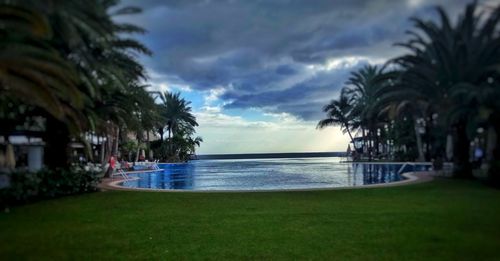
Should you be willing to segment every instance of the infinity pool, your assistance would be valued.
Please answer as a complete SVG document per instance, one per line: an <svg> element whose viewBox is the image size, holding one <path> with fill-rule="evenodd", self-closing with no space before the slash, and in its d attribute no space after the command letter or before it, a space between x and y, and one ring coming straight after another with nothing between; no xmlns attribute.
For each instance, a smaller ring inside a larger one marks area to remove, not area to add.
<svg viewBox="0 0 500 261"><path fill-rule="evenodd" d="M222 160L199 160L184 164L159 164L160 171L132 174L128 175L135 180L124 181L121 185L125 187L134 188L184 190L275 190L347 187L360 186L372 184L396 182L402 179L401 173L414 170L425 170L430 166L424 165L414 166L399 164L378 164L340 163L340 158L309 158L275 159Z"/></svg>

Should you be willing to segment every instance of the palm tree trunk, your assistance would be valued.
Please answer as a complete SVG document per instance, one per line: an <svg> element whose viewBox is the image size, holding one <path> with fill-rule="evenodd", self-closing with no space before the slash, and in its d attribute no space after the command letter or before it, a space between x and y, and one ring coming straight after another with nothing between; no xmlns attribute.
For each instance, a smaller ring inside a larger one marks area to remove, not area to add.
<svg viewBox="0 0 500 261"><path fill-rule="evenodd" d="M113 145L113 150L112 154L114 155L118 155L119 139L120 132L120 128L118 127L116 127L116 131L113 143L114 147Z"/></svg>
<svg viewBox="0 0 500 261"><path fill-rule="evenodd" d="M68 168L70 164L69 156L70 151L69 150L70 136L69 131L66 126L66 124L48 115L46 122L46 132L45 141L46 143L44 156L46 166L51 169L60 168Z"/></svg>
<svg viewBox="0 0 500 261"><path fill-rule="evenodd" d="M422 138L419 132L419 130L417 120L418 119L414 118L414 130L416 139L416 143L418 155L417 161L421 162L425 161L425 156L423 151Z"/></svg>
<svg viewBox="0 0 500 261"><path fill-rule="evenodd" d="M346 130L350 138L352 143L353 143L353 147L354 145L354 140L352 135L350 131L347 123L344 123Z"/></svg>
<svg viewBox="0 0 500 261"><path fill-rule="evenodd" d="M172 142L171 133L172 131L170 127L168 129L168 135L167 152L167 158L169 158L170 157L172 153L171 154L172 148Z"/></svg>
<svg viewBox="0 0 500 261"><path fill-rule="evenodd" d="M164 130L163 128L159 128L158 131L160 135L161 144L163 144L164 138Z"/></svg>
<svg viewBox="0 0 500 261"><path fill-rule="evenodd" d="M369 156L368 160L371 161L372 161L373 147L373 131L371 125L369 128L369 133L368 138L369 136L368 143L368 156Z"/></svg>
<svg viewBox="0 0 500 261"><path fill-rule="evenodd" d="M488 181L490 184L496 187L500 187L500 121L496 120L493 127L494 131L488 136L488 144L491 144L487 150L487 156L491 150L491 155L489 156Z"/></svg>
<svg viewBox="0 0 500 261"><path fill-rule="evenodd" d="M362 154L364 154L365 150L367 146L366 145L366 132L364 127L362 127L363 144Z"/></svg>
<svg viewBox="0 0 500 261"><path fill-rule="evenodd" d="M105 133L106 141L101 143L102 149L103 147L102 158L102 165L103 167L106 163L110 162L111 157L114 156L113 153L113 134L114 130L112 125L107 125L105 129ZM110 165L107 169L103 169L104 172L105 170L105 177L108 177L112 174L112 170Z"/></svg>
<svg viewBox="0 0 500 261"><path fill-rule="evenodd" d="M97 139L99 145L100 143L100 161L103 166L106 161L105 160L105 146L103 138L102 138L98 136ZM107 139L106 138L106 142L108 142L109 135L106 135Z"/></svg>
<svg viewBox="0 0 500 261"><path fill-rule="evenodd" d="M149 158L151 148L150 147L150 138L149 131L150 130L146 131L146 138L147 148L146 159L147 157L150 161L150 156Z"/></svg>
<svg viewBox="0 0 500 261"><path fill-rule="evenodd" d="M434 143L431 136L431 120L427 121L426 120L425 133L425 149L426 147L425 154L425 161L429 161L432 159L430 158L436 157L436 151L435 153L436 148L433 147L433 143ZM433 152L434 150L434 154Z"/></svg>
<svg viewBox="0 0 500 261"><path fill-rule="evenodd" d="M139 161L140 147L140 141L138 141L137 146L135 161L133 162L137 162Z"/></svg>
<svg viewBox="0 0 500 261"><path fill-rule="evenodd" d="M454 168L453 173L455 177L460 178L473 178L472 173L472 167L469 158L470 142L466 132L466 125L465 121L460 121L455 128L454 151Z"/></svg>

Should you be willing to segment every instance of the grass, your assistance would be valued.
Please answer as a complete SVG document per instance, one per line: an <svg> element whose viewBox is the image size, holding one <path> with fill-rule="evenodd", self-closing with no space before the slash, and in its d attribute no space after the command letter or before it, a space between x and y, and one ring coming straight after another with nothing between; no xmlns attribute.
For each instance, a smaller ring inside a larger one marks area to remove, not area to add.
<svg viewBox="0 0 500 261"><path fill-rule="evenodd" d="M8 213L0 213L0 256L3 260L18 259L158 259L166 260L190 259L267 259L321 259L388 260L486 260L500 260L500 190L495 190L472 181L438 180L429 183L399 187L328 191L255 193L167 193L112 191L62 198L14 208Z"/></svg>

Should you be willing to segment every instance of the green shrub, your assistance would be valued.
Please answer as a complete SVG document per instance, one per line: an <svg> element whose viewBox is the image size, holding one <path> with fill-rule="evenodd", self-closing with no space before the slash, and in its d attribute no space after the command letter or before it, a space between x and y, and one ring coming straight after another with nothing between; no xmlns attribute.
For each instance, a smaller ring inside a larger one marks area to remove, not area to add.
<svg viewBox="0 0 500 261"><path fill-rule="evenodd" d="M96 191L101 178L98 172L88 171L81 169L58 169L54 170L44 169L37 172L18 171L0 174L7 176L8 186L0 189L0 206L12 205L25 203L38 200L58 197L66 195L76 194Z"/></svg>

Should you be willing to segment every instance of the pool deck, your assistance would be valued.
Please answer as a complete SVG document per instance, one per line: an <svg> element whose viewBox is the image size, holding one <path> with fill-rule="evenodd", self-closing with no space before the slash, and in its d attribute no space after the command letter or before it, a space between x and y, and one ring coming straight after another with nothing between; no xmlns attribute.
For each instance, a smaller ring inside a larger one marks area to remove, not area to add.
<svg viewBox="0 0 500 261"><path fill-rule="evenodd" d="M192 190L170 189L159 189L137 188L129 188L118 185L126 180L121 177L112 179L110 178L103 179L101 183L98 187L102 190L112 190L135 191L158 192L183 193L244 193L267 192L282 192L305 191L317 191L334 190L357 189L389 187L406 185L422 183L431 181L436 177L435 173L431 171L422 171L418 172L408 172L401 174L407 179L404 180L388 183L375 184L358 186L346 187L319 188L299 189L282 189L260 190Z"/></svg>

